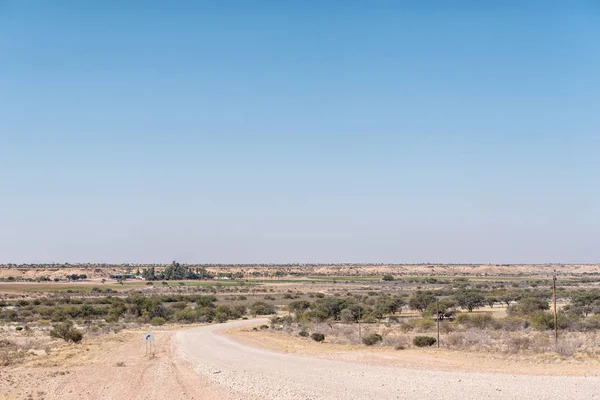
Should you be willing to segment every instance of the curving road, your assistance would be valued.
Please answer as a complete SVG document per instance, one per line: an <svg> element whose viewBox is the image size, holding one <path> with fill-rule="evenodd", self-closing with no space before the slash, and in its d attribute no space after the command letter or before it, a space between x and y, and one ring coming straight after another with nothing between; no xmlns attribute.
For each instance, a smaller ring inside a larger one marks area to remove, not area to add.
<svg viewBox="0 0 600 400"><path fill-rule="evenodd" d="M241 399L370 399L546 399L600 399L600 377L527 376L461 372L432 371L416 369L372 366L279 353L247 346L217 333L221 330L257 324L260 320L232 322L218 325L213 325L176 332L175 341L179 355L193 364L195 370L214 384Z"/></svg>

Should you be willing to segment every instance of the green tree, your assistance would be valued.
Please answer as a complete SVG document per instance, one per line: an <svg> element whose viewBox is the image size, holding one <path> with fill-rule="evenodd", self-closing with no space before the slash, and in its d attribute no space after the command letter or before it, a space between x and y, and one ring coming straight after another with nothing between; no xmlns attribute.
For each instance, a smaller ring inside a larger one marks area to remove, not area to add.
<svg viewBox="0 0 600 400"><path fill-rule="evenodd" d="M408 303L409 307L414 310L421 312L425 311L430 303L435 302L436 296L434 292L430 291L424 291L418 290L413 292L410 297Z"/></svg>
<svg viewBox="0 0 600 400"><path fill-rule="evenodd" d="M485 298L479 291L473 290L462 290L455 293L454 297L457 303L461 308L465 309L469 312L472 312L475 308L479 308L483 306Z"/></svg>

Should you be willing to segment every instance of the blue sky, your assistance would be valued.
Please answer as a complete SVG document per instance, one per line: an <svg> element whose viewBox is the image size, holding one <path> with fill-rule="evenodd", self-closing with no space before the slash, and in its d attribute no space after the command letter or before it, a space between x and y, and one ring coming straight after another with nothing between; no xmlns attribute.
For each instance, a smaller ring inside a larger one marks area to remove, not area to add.
<svg viewBox="0 0 600 400"><path fill-rule="evenodd" d="M414 2L256 2L143 2L89 2L1 1L0 6L0 262L246 262L474 262L487 263L600 262L600 4L593 2Z"/></svg>

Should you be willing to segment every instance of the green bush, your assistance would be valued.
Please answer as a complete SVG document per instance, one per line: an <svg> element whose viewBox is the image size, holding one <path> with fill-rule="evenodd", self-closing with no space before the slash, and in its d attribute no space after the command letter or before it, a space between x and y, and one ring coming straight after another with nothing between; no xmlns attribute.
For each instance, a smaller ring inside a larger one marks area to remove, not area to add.
<svg viewBox="0 0 600 400"><path fill-rule="evenodd" d="M383 337L379 334L375 333L372 333L362 338L362 341L365 345L370 346L374 345L377 343L382 341Z"/></svg>
<svg viewBox="0 0 600 400"><path fill-rule="evenodd" d="M212 295L205 295L207 296L202 296L196 300L197 305L201 307L214 307L213 303L217 301L217 300L216 296Z"/></svg>
<svg viewBox="0 0 600 400"><path fill-rule="evenodd" d="M266 303L261 301L260 301L253 303L250 307L250 311L254 316L259 315L265 315L274 314L275 312L275 307L271 304Z"/></svg>
<svg viewBox="0 0 600 400"><path fill-rule="evenodd" d="M424 318L420 319L415 322L415 328L418 330L422 331L426 331L431 329L435 326L435 322L433 320Z"/></svg>
<svg viewBox="0 0 600 400"><path fill-rule="evenodd" d="M480 329L485 329L490 328L494 326L494 319L491 315L487 313L477 314L468 314L462 313L457 315L455 322L457 324Z"/></svg>
<svg viewBox="0 0 600 400"><path fill-rule="evenodd" d="M311 336L312 339L317 342L323 342L325 338L325 336L324 334L315 332Z"/></svg>
<svg viewBox="0 0 600 400"><path fill-rule="evenodd" d="M186 323L191 323L195 322L197 318L197 313L193 310L188 308L184 308L186 309L179 310L174 314L174 318L177 322Z"/></svg>
<svg viewBox="0 0 600 400"><path fill-rule="evenodd" d="M539 311L529 318L532 326L532 327L538 330L550 330L554 329L554 317L553 313L549 312ZM557 320L558 324L558 329L568 329L572 321L568 317L563 314L558 314Z"/></svg>
<svg viewBox="0 0 600 400"><path fill-rule="evenodd" d="M74 328L72 321L66 321L54 325L49 335L54 338L59 338L64 340L67 342L79 343L83 339L83 335L81 332Z"/></svg>
<svg viewBox="0 0 600 400"><path fill-rule="evenodd" d="M413 340L413 344L418 347L426 347L431 346L436 343L436 339L432 337L428 336L415 336Z"/></svg>
<svg viewBox="0 0 600 400"><path fill-rule="evenodd" d="M542 299L535 297L525 297L518 300L517 304L509 306L507 309L508 316L525 316L535 314L541 311L545 310L549 310L549 304L546 299Z"/></svg>
<svg viewBox="0 0 600 400"><path fill-rule="evenodd" d="M215 316L215 312L214 308L208 307L203 307L199 309L198 308L196 309L197 319L198 322L207 323L209 323L213 321Z"/></svg>
<svg viewBox="0 0 600 400"><path fill-rule="evenodd" d="M164 325L166 322L166 320L164 318L160 317L155 317L150 320L151 325L156 326Z"/></svg>

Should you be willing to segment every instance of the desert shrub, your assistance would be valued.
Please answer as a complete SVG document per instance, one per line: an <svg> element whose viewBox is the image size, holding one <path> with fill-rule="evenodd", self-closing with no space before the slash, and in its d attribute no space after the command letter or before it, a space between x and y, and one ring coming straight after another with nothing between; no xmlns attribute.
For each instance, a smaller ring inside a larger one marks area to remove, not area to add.
<svg viewBox="0 0 600 400"><path fill-rule="evenodd" d="M261 324L259 328L262 330L270 329L269 328L269 326L265 324L262 325Z"/></svg>
<svg viewBox="0 0 600 400"><path fill-rule="evenodd" d="M64 340L67 342L79 343L82 339L83 335L81 332L74 328L72 321L66 321L61 323L55 324L50 332L50 336L54 338L59 338Z"/></svg>
<svg viewBox="0 0 600 400"><path fill-rule="evenodd" d="M300 335L298 336L304 337L308 337L309 335L309 333L305 330L301 330L298 334Z"/></svg>
<svg viewBox="0 0 600 400"><path fill-rule="evenodd" d="M433 328L436 324L433 320L424 318L422 319L418 319L415 323L415 328L419 331L427 331Z"/></svg>
<svg viewBox="0 0 600 400"><path fill-rule="evenodd" d="M215 316L215 313L214 308L208 307L201 307L203 308L196 309L197 318L198 322L212 322Z"/></svg>
<svg viewBox="0 0 600 400"><path fill-rule="evenodd" d="M520 336L515 336L511 337L508 341L509 351L515 353L529 349L532 343L530 338L526 336L524 336L518 335Z"/></svg>
<svg viewBox="0 0 600 400"><path fill-rule="evenodd" d="M585 332L588 331L593 331L600 330L600 315L594 315L581 319L577 325L578 330Z"/></svg>
<svg viewBox="0 0 600 400"><path fill-rule="evenodd" d="M432 337L428 336L417 336L413 338L413 344L418 347L426 347L431 346L436 343L436 339Z"/></svg>
<svg viewBox="0 0 600 400"><path fill-rule="evenodd" d="M171 307L178 310L182 310L186 308L187 306L187 302L181 301L179 302L175 302L170 305Z"/></svg>
<svg viewBox="0 0 600 400"><path fill-rule="evenodd" d="M369 346L375 345L376 343L381 342L383 338L380 334L375 333L371 333L362 338L362 342L366 345Z"/></svg>
<svg viewBox="0 0 600 400"><path fill-rule="evenodd" d="M311 337L312 339L317 342L323 342L325 338L325 335L321 333L316 332L311 335Z"/></svg>
<svg viewBox="0 0 600 400"><path fill-rule="evenodd" d="M233 312L239 314L239 316L238 318L246 314L247 309L246 305L242 304L238 304L233 306L232 307Z"/></svg>
<svg viewBox="0 0 600 400"><path fill-rule="evenodd" d="M549 330L554 329L554 317L553 313L541 311L539 311L530 317L531 326L538 330ZM567 329L570 325L575 319L574 317L569 318L563 314L558 314L557 318L558 328L561 329Z"/></svg>
<svg viewBox="0 0 600 400"><path fill-rule="evenodd" d="M179 310L175 312L174 317L175 321L183 323L192 323L196 321L197 317L197 313L193 310L189 308L184 308L186 309Z"/></svg>
<svg viewBox="0 0 600 400"><path fill-rule="evenodd" d="M60 309L56 309L52 312L51 319L54 322L59 322L66 321L67 319L67 315L63 309L61 307Z"/></svg>
<svg viewBox="0 0 600 400"><path fill-rule="evenodd" d="M275 307L271 304L266 303L261 301L260 301L253 303L250 307L250 311L254 316L259 315L265 315L274 314L275 312Z"/></svg>
<svg viewBox="0 0 600 400"><path fill-rule="evenodd" d="M539 311L547 310L549 309L549 305L547 300L536 297L525 297L518 300L517 304L512 305L507 308L507 312L509 316L525 316L533 314Z"/></svg>
<svg viewBox="0 0 600 400"><path fill-rule="evenodd" d="M449 322L445 321L440 321L440 331L445 334L448 334L454 331L455 329L455 325Z"/></svg>
<svg viewBox="0 0 600 400"><path fill-rule="evenodd" d="M572 357L580 349L583 344L583 342L579 340L568 340L562 339L564 340L559 340L556 346L556 352L560 355L564 357Z"/></svg>
<svg viewBox="0 0 600 400"><path fill-rule="evenodd" d="M238 310L238 309L231 307L227 305L220 305L215 308L215 319L220 321L218 322L224 322L228 320L229 319L236 319L241 318L241 314ZM225 321L222 321L223 318L225 318Z"/></svg>
<svg viewBox="0 0 600 400"><path fill-rule="evenodd" d="M407 348L403 345L397 345L396 347L395 345L395 350L404 350Z"/></svg>
<svg viewBox="0 0 600 400"><path fill-rule="evenodd" d="M214 307L213 303L217 301L217 300L216 296L212 295L207 295L205 296L200 296L196 301L197 305L200 307Z"/></svg>
<svg viewBox="0 0 600 400"><path fill-rule="evenodd" d="M298 318L305 310L306 310L310 308L311 304L310 302L303 300L298 301L290 302L287 307L289 311L297 313L296 314Z"/></svg>
<svg viewBox="0 0 600 400"><path fill-rule="evenodd" d="M403 333L407 333L413 330L414 329L414 325L409 321L403 320L399 322L398 327Z"/></svg>
<svg viewBox="0 0 600 400"><path fill-rule="evenodd" d="M505 317L507 318L498 319L494 320L494 328L499 330L514 331L522 330L528 327L530 323L526 319L518 317Z"/></svg>
<svg viewBox="0 0 600 400"><path fill-rule="evenodd" d="M293 323L293 317L291 316L279 316L275 315L269 319L272 325L289 325Z"/></svg>
<svg viewBox="0 0 600 400"><path fill-rule="evenodd" d="M275 297L274 297L270 295L265 295L264 298L266 300L272 301L275 300Z"/></svg>
<svg viewBox="0 0 600 400"><path fill-rule="evenodd" d="M382 278L383 281L394 281L394 277L391 275L384 275Z"/></svg>
<svg viewBox="0 0 600 400"><path fill-rule="evenodd" d="M445 345L452 348L453 347L460 347L463 345L464 339L464 334L462 333L451 333L445 340Z"/></svg>
<svg viewBox="0 0 600 400"><path fill-rule="evenodd" d="M455 322L457 324L475 328L482 329L487 329L493 327L494 322L494 318L489 314L485 313L481 314L461 314L463 313L457 315Z"/></svg>
<svg viewBox="0 0 600 400"><path fill-rule="evenodd" d="M156 326L164 325L166 322L166 320L164 318L160 317L155 317L150 320L151 325Z"/></svg>
<svg viewBox="0 0 600 400"><path fill-rule="evenodd" d="M215 312L214 318L214 322L219 323L223 323L228 321L229 319L228 314L221 312Z"/></svg>

